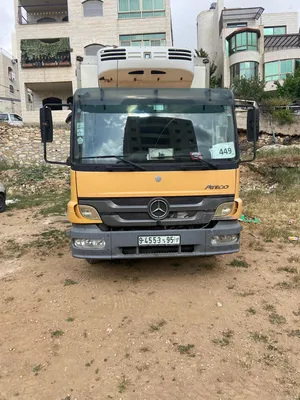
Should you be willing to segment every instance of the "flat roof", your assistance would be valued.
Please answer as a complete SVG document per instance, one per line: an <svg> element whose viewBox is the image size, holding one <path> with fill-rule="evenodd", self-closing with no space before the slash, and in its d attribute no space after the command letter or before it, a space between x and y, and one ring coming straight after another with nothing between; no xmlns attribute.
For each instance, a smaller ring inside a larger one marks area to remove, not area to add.
<svg viewBox="0 0 300 400"><path fill-rule="evenodd" d="M264 37L264 43L265 49L277 47L287 48L291 48L300 47L300 34L285 34L281 35L269 35Z"/></svg>
<svg viewBox="0 0 300 400"><path fill-rule="evenodd" d="M226 9L228 8L223 9L222 14L223 20L240 19L238 20L245 19L259 19L263 12L264 12L264 8L260 7L252 7L250 8L236 8Z"/></svg>

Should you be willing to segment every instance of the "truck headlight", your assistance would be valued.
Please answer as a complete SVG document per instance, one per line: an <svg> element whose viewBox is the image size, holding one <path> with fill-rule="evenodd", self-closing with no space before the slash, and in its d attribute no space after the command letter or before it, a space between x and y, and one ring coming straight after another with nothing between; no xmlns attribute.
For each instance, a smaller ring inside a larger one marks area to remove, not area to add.
<svg viewBox="0 0 300 400"><path fill-rule="evenodd" d="M239 235L235 234L233 235L223 235L213 236L211 239L211 244L214 245L230 244L234 244L238 242L239 238Z"/></svg>
<svg viewBox="0 0 300 400"><path fill-rule="evenodd" d="M93 220L100 220L100 217L97 210L93 207L85 205L79 205L79 210L82 216L85 218Z"/></svg>
<svg viewBox="0 0 300 400"><path fill-rule="evenodd" d="M105 249L106 245L106 243L104 239L98 239L94 240L86 239L74 239L73 242L75 247L80 249L87 250L85 249L98 250L96 249L101 250Z"/></svg>
<svg viewBox="0 0 300 400"><path fill-rule="evenodd" d="M226 217L227 216L231 213L235 204L234 202L227 202L218 206L217 210L216 210L214 215L214 219L222 217Z"/></svg>

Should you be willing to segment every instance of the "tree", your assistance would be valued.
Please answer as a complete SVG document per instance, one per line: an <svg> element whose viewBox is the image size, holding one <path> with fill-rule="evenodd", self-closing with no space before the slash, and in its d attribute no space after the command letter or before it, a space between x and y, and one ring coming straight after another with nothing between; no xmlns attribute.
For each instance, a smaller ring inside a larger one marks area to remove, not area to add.
<svg viewBox="0 0 300 400"><path fill-rule="evenodd" d="M258 77L253 77L248 79L245 77L236 77L233 82L232 89L234 93L236 98L237 98L259 102L266 97L265 88L265 82Z"/></svg>
<svg viewBox="0 0 300 400"><path fill-rule="evenodd" d="M220 75L219 77L215 76L214 75L217 69L217 65L213 62L211 63L210 64L210 87L213 88L217 88L221 87L222 82L222 78ZM195 50L198 57L204 58L208 58L209 60L209 56L207 52L202 48L199 50Z"/></svg>
<svg viewBox="0 0 300 400"><path fill-rule="evenodd" d="M198 57L203 58L207 58L209 57L207 52L203 49L201 48L200 50L196 50L196 52L198 56Z"/></svg>
<svg viewBox="0 0 300 400"><path fill-rule="evenodd" d="M292 74L288 74L282 85L278 82L276 82L277 88L277 92L278 96L282 97L289 98L293 101L300 101L300 67L298 67L293 75Z"/></svg>

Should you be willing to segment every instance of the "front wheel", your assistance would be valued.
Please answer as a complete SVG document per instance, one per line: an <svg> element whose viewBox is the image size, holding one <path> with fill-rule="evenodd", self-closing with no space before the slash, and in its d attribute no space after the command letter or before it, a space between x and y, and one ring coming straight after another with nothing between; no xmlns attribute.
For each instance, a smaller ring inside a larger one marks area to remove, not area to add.
<svg viewBox="0 0 300 400"><path fill-rule="evenodd" d="M6 204L5 203L5 197L3 193L0 193L0 213L5 211Z"/></svg>

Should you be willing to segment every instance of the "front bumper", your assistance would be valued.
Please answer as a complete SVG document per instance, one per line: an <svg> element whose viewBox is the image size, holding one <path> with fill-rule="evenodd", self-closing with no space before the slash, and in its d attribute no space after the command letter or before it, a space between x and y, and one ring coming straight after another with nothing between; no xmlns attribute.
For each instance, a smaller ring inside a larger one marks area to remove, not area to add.
<svg viewBox="0 0 300 400"><path fill-rule="evenodd" d="M71 239L72 255L77 258L106 260L119 259L157 258L174 257L206 256L211 255L226 254L238 252L240 248L240 240L232 244L224 244L212 245L211 240L212 236L223 235L239 235L242 229L238 221L219 221L213 229L177 229L163 231L159 230L119 231L113 231L107 232L101 231L99 227L93 224L85 225L74 224L71 229L69 235ZM138 236L159 236L161 235L180 235L181 239L181 246L138 247ZM75 247L74 242L75 239L105 240L107 246L102 250L86 249L82 249Z"/></svg>

